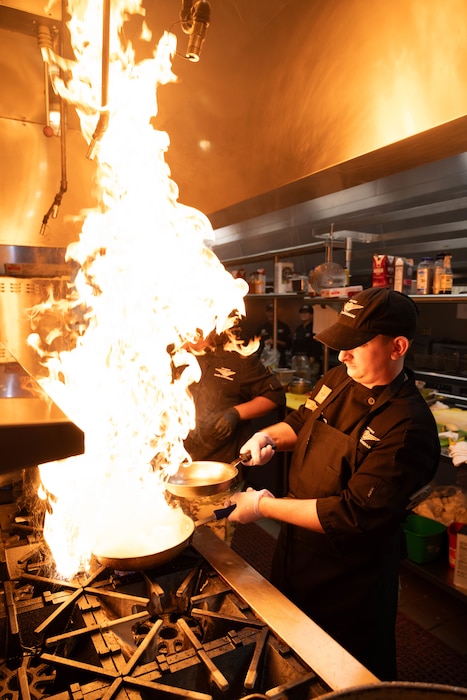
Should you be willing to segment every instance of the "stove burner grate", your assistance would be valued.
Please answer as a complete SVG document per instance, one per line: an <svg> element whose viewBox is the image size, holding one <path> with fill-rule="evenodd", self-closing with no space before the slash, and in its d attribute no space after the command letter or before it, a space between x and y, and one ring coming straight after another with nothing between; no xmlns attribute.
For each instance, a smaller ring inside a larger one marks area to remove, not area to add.
<svg viewBox="0 0 467 700"><path fill-rule="evenodd" d="M236 700L255 697L308 699L330 691L329 687L260 621L243 600L194 549L190 548L174 561L157 569L141 572L114 572L96 563L90 574L70 581L61 581L49 576L43 564L40 549L25 546L24 557L20 547L7 549L7 565L14 577L6 581L3 611L5 639L2 651L4 673L0 678L0 696L11 699L92 700L168 698L187 698L191 700Z"/></svg>

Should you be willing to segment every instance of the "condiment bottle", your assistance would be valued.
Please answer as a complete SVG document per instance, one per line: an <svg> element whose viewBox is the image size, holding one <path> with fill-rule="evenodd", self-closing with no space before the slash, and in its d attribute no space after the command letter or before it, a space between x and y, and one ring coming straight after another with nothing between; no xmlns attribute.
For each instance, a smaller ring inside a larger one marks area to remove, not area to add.
<svg viewBox="0 0 467 700"><path fill-rule="evenodd" d="M442 252L437 254L434 265L433 284L433 294L440 294L440 281L441 275L444 265L445 252Z"/></svg>
<svg viewBox="0 0 467 700"><path fill-rule="evenodd" d="M430 294L432 290L433 272L434 262L432 257L423 257L418 265L416 277L416 294Z"/></svg>
<svg viewBox="0 0 467 700"><path fill-rule="evenodd" d="M452 294L453 278L451 264L451 255L445 255L443 265L442 271L440 275L440 287L439 294Z"/></svg>

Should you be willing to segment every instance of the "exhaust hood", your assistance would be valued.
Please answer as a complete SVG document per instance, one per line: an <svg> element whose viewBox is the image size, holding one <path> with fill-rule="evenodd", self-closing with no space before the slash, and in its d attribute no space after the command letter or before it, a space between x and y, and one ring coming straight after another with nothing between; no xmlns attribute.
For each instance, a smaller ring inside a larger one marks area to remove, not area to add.
<svg viewBox="0 0 467 700"><path fill-rule="evenodd" d="M275 0L240 3L236 0L211 0L210 26L199 62L193 63L176 54L172 67L179 80L159 89L156 128L168 132L170 145L166 158L183 203L207 213L216 232L216 252L221 259L307 243L333 227L399 237L406 245L412 236L420 243L423 229L447 240L459 240L467 219L455 166L450 177L444 170L450 160L467 151L467 84L465 80L467 15L465 0L423 2L416 0L364 3L359 0ZM94 205L92 194L93 165L85 156L87 147L78 131L75 112L70 110L67 138L68 192L57 218L50 223L47 242L39 235L42 218L56 192L59 175L59 140L43 138L43 66L37 41L37 18L60 26L59 2L49 7L41 0L8 0L0 6L0 62L5 66L0 104L0 144L4 165L0 182L0 244L9 245L65 247L79 235L79 212ZM144 2L145 19L156 44L165 29L175 32L180 48L187 40L177 23L182 2L162 0L156 3ZM433 186L443 178L422 175L421 185L417 187L417 169L438 165L445 179L439 197ZM141 17L128 22L128 36L140 35ZM405 195L405 173L413 173L409 199ZM136 42L137 57L143 58L141 45ZM400 187L394 180L401 173Z"/></svg>

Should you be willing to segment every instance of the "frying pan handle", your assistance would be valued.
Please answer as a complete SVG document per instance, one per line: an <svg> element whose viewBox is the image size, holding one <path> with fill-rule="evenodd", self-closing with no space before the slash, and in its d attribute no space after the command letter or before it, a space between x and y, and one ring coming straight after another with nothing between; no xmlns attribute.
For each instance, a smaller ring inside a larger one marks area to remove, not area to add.
<svg viewBox="0 0 467 700"><path fill-rule="evenodd" d="M229 506L214 510L212 515L214 515L216 520L220 520L220 519L228 517L232 511L236 508L236 504L231 504Z"/></svg>

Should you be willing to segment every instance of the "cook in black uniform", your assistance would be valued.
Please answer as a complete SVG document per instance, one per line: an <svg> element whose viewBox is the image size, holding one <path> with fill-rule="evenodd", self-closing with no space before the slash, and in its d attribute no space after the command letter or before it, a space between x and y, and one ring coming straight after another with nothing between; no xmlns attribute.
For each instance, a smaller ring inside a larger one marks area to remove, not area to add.
<svg viewBox="0 0 467 700"><path fill-rule="evenodd" d="M240 448L251 433L253 419L265 416L277 409L279 418L285 413L285 392L277 376L261 362L256 354L245 356L233 350L223 348L229 337L224 333L219 335L212 333L206 340L192 348L196 353L203 352L197 357L201 370L200 382L191 385L190 389L193 396L196 413L196 427L188 435L184 442L184 446L194 461L210 460L231 463L240 456ZM195 520L211 515L214 509L222 507L226 495L219 494L214 496L192 499L188 505L189 512ZM235 528L226 519L209 523L212 530L223 540L230 542ZM242 465L239 465L239 477L243 478Z"/></svg>
<svg viewBox="0 0 467 700"><path fill-rule="evenodd" d="M303 304L299 310L301 322L297 327L293 335L291 352L292 356L302 354L307 355L309 359L319 363L321 372L322 366L323 347L321 343L315 340L313 330L313 307L307 304Z"/></svg>
<svg viewBox="0 0 467 700"><path fill-rule="evenodd" d="M256 331L255 336L260 338L260 346L258 352L260 356L265 347L272 348L273 344L274 330L274 305L271 303L266 306L265 316L266 314L266 319L258 330ZM276 346L279 353L279 367L287 367L287 351L291 349L292 335L289 326L284 322L278 319L277 324Z"/></svg>
<svg viewBox="0 0 467 700"><path fill-rule="evenodd" d="M256 355L245 356L233 350L226 350L224 346L228 339L226 334L217 335L213 333L202 344L204 352L197 357L201 370L200 382L191 385L190 390L194 399L196 414L196 427L188 435L184 444L193 460L213 460L225 462L231 462L239 456L240 448L251 433L251 420L267 415L276 408L285 409L285 393L279 380L273 372L264 366Z"/></svg>
<svg viewBox="0 0 467 700"><path fill-rule="evenodd" d="M306 613L381 680L394 680L396 675L395 623L397 609L399 560L405 553L401 526L411 495L431 480L437 468L440 450L435 420L415 384L413 372L404 367L404 358L414 336L418 311L410 297L388 289L372 288L363 291L345 303L336 322L316 336L320 341L339 352L339 364L318 381L305 405L292 413L284 421L256 433L241 449L252 451L251 465L265 464L271 457L273 450L293 450L289 479L289 497L276 499L266 492L250 490L230 497L238 506L228 518L245 524L264 516L283 522L274 557L272 582Z"/></svg>

